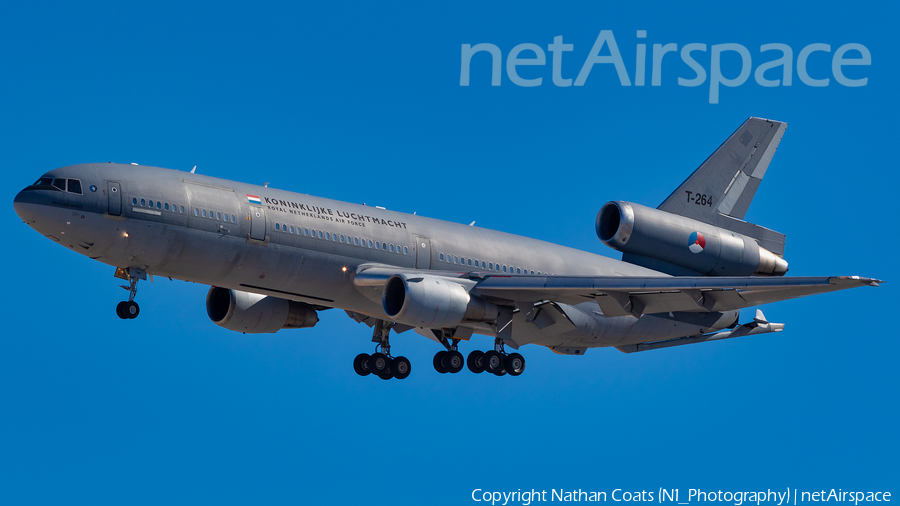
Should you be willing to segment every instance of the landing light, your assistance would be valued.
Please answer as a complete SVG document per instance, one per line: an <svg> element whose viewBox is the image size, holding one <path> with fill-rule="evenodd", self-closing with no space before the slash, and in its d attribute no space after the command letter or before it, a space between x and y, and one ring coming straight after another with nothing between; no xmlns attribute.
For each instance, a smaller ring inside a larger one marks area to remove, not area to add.
<svg viewBox="0 0 900 506"><path fill-rule="evenodd" d="M128 236L130 235L126 232L122 235L126 238L130 237Z"/></svg>
<svg viewBox="0 0 900 506"><path fill-rule="evenodd" d="M347 267L343 266L345 267L342 267L342 272L346 272L347 271Z"/></svg>

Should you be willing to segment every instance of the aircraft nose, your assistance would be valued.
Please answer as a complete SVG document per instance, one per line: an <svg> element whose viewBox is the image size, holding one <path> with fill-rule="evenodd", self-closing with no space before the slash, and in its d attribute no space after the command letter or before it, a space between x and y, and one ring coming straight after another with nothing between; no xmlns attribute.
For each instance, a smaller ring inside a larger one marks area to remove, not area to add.
<svg viewBox="0 0 900 506"><path fill-rule="evenodd" d="M29 224L33 222L35 218L34 210L38 203L35 199L35 192L31 191L21 190L16 196L13 203L14 209L16 213L24 222Z"/></svg>

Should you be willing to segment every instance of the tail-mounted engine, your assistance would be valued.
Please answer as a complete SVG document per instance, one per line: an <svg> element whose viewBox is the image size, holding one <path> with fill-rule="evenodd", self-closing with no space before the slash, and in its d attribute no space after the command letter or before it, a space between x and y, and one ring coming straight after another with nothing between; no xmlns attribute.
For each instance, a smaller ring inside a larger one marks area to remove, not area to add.
<svg viewBox="0 0 900 506"><path fill-rule="evenodd" d="M207 312L210 319L219 326L235 331L246 333L274 333L281 329L313 327L319 320L316 312L310 305L284 299L222 288L212 287L208 293L206 303Z"/></svg>
<svg viewBox="0 0 900 506"><path fill-rule="evenodd" d="M610 247L625 253L623 260L628 261L673 274L692 274L727 276L782 276L788 271L788 265L785 260L762 247L752 238L732 231L689 218L628 202L614 201L606 203L599 211L596 222L596 230L599 238ZM680 272L670 266L681 267L689 272Z"/></svg>

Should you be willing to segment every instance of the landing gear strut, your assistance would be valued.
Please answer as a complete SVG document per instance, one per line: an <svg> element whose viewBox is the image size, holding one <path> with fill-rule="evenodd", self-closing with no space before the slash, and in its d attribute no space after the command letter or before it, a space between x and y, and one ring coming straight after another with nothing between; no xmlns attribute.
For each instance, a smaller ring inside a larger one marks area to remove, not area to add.
<svg viewBox="0 0 900 506"><path fill-rule="evenodd" d="M126 268L128 269L116 268L115 277L128 281L129 285L121 285L119 286L129 292L129 297L127 301L120 302L116 307L116 313L122 319L135 319L139 314L140 310L139 306L134 300L137 290L138 281L147 277L146 273L142 270L134 268Z"/></svg>
<svg viewBox="0 0 900 506"><path fill-rule="evenodd" d="M453 338L449 332L444 331L440 337L440 342L448 349L437 352L433 360L433 365L436 371L443 374L448 373L454 374L460 372L465 364L464 356L456 349L460 339Z"/></svg>
<svg viewBox="0 0 900 506"><path fill-rule="evenodd" d="M409 376L411 369L410 361L403 356L393 357L390 352L389 333L395 323L382 320L377 320L373 330L373 341L377 343L375 353L371 355L364 353L358 355L354 360L353 364L355 372L361 376L373 374L385 380L393 378L404 379Z"/></svg>
<svg viewBox="0 0 900 506"><path fill-rule="evenodd" d="M506 374L513 376L518 376L524 371L525 365L525 360L523 356L517 353L507 354L505 351L503 341L498 338L495 342L494 350L483 352L476 350L470 353L467 359L466 363L469 370L475 373L488 372L498 376L502 376Z"/></svg>

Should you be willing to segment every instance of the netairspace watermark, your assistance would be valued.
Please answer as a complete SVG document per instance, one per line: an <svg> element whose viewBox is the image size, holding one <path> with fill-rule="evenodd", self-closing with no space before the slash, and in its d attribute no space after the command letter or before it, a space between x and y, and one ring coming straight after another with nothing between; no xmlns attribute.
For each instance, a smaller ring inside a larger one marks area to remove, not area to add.
<svg viewBox="0 0 900 506"><path fill-rule="evenodd" d="M756 83L764 87L793 86L794 51L788 44L770 43L760 46L757 60L766 59L753 70L754 58L744 45L736 43L708 45L704 43L689 43L679 48L677 43L653 44L650 50L650 86L662 86L663 59L679 58L688 67L682 71L689 75L677 77L678 86L696 87L708 82L710 105L719 103L720 88L741 86L747 82L752 72ZM813 87L829 86L832 77L842 86L859 87L868 85L868 77L859 77L860 71L853 72L856 77L851 79L843 73L846 66L871 65L871 54L864 45L857 43L845 43L832 52L832 45L824 43L811 43L800 49L796 59L796 72L802 84ZM632 86L632 78L620 52L612 30L601 30L575 79L563 77L563 53L575 51L574 44L563 43L563 36L555 36L552 43L546 46L551 55L551 81L556 87L584 86L595 65L612 65L621 86ZM472 61L476 61L477 69L484 69L481 59L490 56L490 82L492 86L501 86L502 51L496 44L480 43L475 45L461 44L460 86L469 86ZM543 47L532 43L515 45L506 55L506 73L510 82L521 87L534 87L543 85L544 77L525 78L520 76L518 66L545 66L547 58ZM635 64L632 68L635 86L645 86L647 79L648 45L639 41L636 45ZM740 58L740 72L726 77L722 70L723 57L729 59ZM636 39L647 39L647 30L637 30ZM830 73L822 68L829 59L831 64ZM479 74L473 78L485 83L485 75ZM809 74L811 65L815 67L815 76Z"/></svg>
<svg viewBox="0 0 900 506"><path fill-rule="evenodd" d="M891 493L883 491L848 491L837 489L807 491L788 488L776 490L754 491L733 491L690 489L685 493L678 489L667 489L630 491L616 488L610 492L575 489L568 489L496 491L477 488L472 491L471 498L472 502L501 506L513 505L530 506L535 503L552 502L655 502L694 506L703 503L722 503L738 506L754 504L758 506L793 506L804 503L852 503L857 506L861 503L873 503L890 502Z"/></svg>

